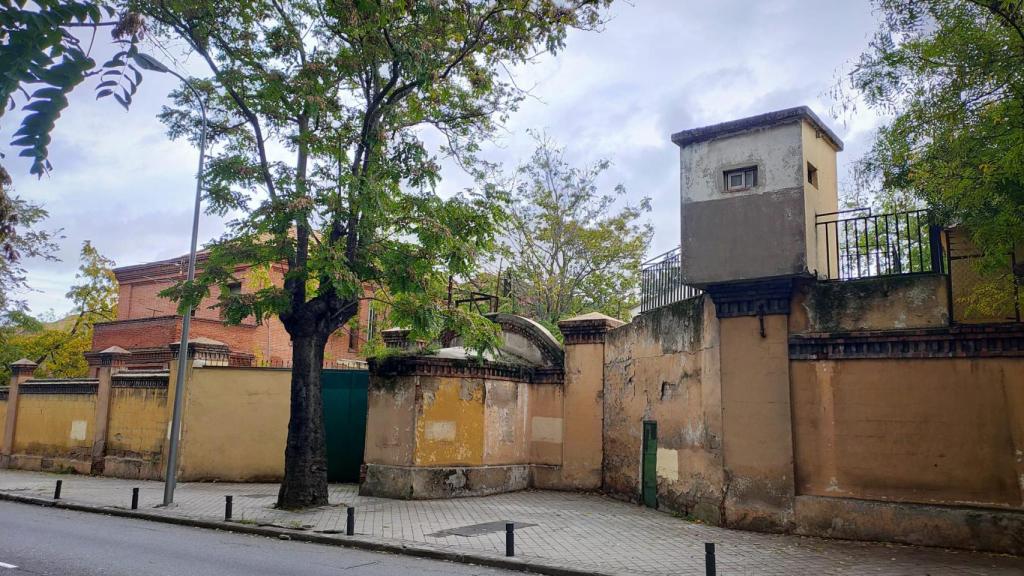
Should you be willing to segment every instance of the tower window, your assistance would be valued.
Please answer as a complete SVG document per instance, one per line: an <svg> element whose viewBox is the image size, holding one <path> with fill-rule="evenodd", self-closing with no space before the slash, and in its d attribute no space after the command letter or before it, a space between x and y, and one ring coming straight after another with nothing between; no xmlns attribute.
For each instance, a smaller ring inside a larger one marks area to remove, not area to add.
<svg viewBox="0 0 1024 576"><path fill-rule="evenodd" d="M727 191L739 191L749 189L757 186L757 166L751 166L738 169L730 170L724 172L724 176L725 186Z"/></svg>
<svg viewBox="0 0 1024 576"><path fill-rule="evenodd" d="M816 188L818 187L818 170L814 165L807 161L807 181Z"/></svg>

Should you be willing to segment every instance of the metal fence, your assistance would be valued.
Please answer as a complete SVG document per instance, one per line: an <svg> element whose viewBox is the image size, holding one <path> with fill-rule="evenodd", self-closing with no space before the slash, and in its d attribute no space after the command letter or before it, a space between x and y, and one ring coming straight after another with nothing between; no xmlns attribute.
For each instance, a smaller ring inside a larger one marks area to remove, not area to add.
<svg viewBox="0 0 1024 576"><path fill-rule="evenodd" d="M641 268L641 293L640 314L701 294L699 289L683 284L682 279L680 248L676 247L645 262Z"/></svg>
<svg viewBox="0 0 1024 576"><path fill-rule="evenodd" d="M882 214L872 214L868 208L818 215L816 224L819 247L825 251L824 270L819 270L819 277L832 280L850 280L883 276L939 272L943 271L941 228L933 224L927 210L913 210Z"/></svg>

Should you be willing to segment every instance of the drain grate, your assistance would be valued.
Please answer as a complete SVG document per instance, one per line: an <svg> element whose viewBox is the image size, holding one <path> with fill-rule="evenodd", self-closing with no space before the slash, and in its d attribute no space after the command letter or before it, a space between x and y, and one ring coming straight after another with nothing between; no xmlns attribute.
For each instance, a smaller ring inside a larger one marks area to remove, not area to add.
<svg viewBox="0 0 1024 576"><path fill-rule="evenodd" d="M497 521L452 528L426 535L432 537L460 536L465 537L473 537L498 532L504 532L507 521ZM536 526L538 524L514 522L514 526L516 530L524 528Z"/></svg>

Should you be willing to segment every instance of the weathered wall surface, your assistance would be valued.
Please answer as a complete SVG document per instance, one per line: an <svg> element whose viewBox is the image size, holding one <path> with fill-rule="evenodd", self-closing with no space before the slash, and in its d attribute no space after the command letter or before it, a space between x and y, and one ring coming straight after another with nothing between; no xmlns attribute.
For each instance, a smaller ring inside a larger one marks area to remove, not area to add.
<svg viewBox="0 0 1024 576"><path fill-rule="evenodd" d="M562 463L563 443L563 399L564 391L563 386L555 384L540 384L530 387L528 401L528 419L527 434L529 445L529 461L535 465L558 466Z"/></svg>
<svg viewBox="0 0 1024 576"><path fill-rule="evenodd" d="M484 446L485 381L477 378L456 378L420 377L419 390L422 400L418 407L414 465L451 465L474 466L483 464Z"/></svg>
<svg viewBox="0 0 1024 576"><path fill-rule="evenodd" d="M370 379L368 394L368 417L364 457L367 463L375 463L392 466L410 466L413 462L416 432L416 421L415 417L418 377L379 376Z"/></svg>
<svg viewBox="0 0 1024 576"><path fill-rule="evenodd" d="M96 396L94 386L91 393L57 391L44 393L29 390L34 384L22 384L17 409L17 425L11 457L11 467L20 469L56 471L73 470L79 473L89 473L91 464L91 451L95 426Z"/></svg>
<svg viewBox="0 0 1024 576"><path fill-rule="evenodd" d="M0 445L2 445L6 431L7 403L6 398L0 398Z"/></svg>
<svg viewBox="0 0 1024 576"><path fill-rule="evenodd" d="M792 333L817 332L841 332L942 327L948 325L948 303L946 278L939 274L895 276L843 282L812 282L800 284L794 294L789 328Z"/></svg>
<svg viewBox="0 0 1024 576"><path fill-rule="evenodd" d="M483 460L486 465L528 464L528 443L526 429L528 414L528 383L507 380L486 380L485 384L484 407L484 447Z"/></svg>
<svg viewBox="0 0 1024 576"><path fill-rule="evenodd" d="M721 376L724 440L723 460L726 471L726 525L762 531L780 531L790 528L794 491L792 437L790 409L788 340L787 317L783 315L768 315L763 318L764 336L758 318L751 316L720 319L722 372Z"/></svg>
<svg viewBox="0 0 1024 576"><path fill-rule="evenodd" d="M109 476L124 478L160 479L162 473L164 445L168 434L169 410L165 379L162 386L113 386L112 391L105 459L103 473Z"/></svg>
<svg viewBox="0 0 1024 576"><path fill-rule="evenodd" d="M656 421L658 428L657 480L658 506L715 523L721 522L724 479L722 464L722 417L718 322L709 298L698 297L657 310L607 333L604 399L604 490L634 500L640 499L642 427L644 421Z"/></svg>
<svg viewBox="0 0 1024 576"><path fill-rule="evenodd" d="M697 285L804 273L807 269L807 228L805 216L803 142L802 121L795 119L789 123L690 144L680 149L681 200L681 253L684 282ZM727 191L724 179L724 171L757 166L757 186L741 191Z"/></svg>
<svg viewBox="0 0 1024 576"><path fill-rule="evenodd" d="M276 481L282 477L290 402L290 370L215 367L192 368L188 380L186 403L183 411L180 468L180 480L218 479L228 481Z"/></svg>
<svg viewBox="0 0 1024 576"><path fill-rule="evenodd" d="M1022 507L1024 502L1024 465L1020 461L1024 445L1024 358L967 359L969 358L934 359L821 361L794 361L791 366L797 487L801 494L874 500L963 505Z"/></svg>

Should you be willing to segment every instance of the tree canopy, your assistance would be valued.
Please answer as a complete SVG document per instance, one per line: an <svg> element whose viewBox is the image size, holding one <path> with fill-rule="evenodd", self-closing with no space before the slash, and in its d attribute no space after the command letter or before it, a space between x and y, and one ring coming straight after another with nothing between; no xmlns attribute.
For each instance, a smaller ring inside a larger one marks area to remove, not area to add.
<svg viewBox="0 0 1024 576"><path fill-rule="evenodd" d="M873 146L858 166L864 176L880 186L889 199L899 203L909 197L925 202L945 223L964 225L983 254L980 267L992 283L1005 284L1013 279L1007 255L1024 243L1024 3L1011 0L874 0L882 19L880 28L848 77L851 88L871 106L887 115L888 121L879 131ZM1012 298L1012 290L993 290L982 287L978 293L988 298ZM1006 302L989 301L983 305L997 309ZM1017 267L1018 282L1024 278L1024 268Z"/></svg>
<svg viewBox="0 0 1024 576"><path fill-rule="evenodd" d="M116 320L117 284L112 271L114 262L100 254L87 240L80 250L80 266L76 275L76 281L65 296L75 305L70 315L60 319L44 322L19 310L7 314L0 323L0 378L4 381L9 378L9 364L24 357L37 363L36 374L41 377L66 378L85 377L89 369L83 354L91 349L93 327L96 322Z"/></svg>
<svg viewBox="0 0 1024 576"><path fill-rule="evenodd" d="M557 321L584 312L597 311L626 320L638 301L639 270L653 233L651 225L641 220L650 210L650 199L645 197L634 203L618 204L627 194L621 183L606 191L600 189L599 180L611 164L606 158L583 166L574 166L566 159L565 151L544 135L534 133L536 147L530 159L518 169L515 180L510 225L505 232L499 253L505 263L505 273L511 280L506 287L507 304L516 312L537 320L557 332Z"/></svg>
<svg viewBox="0 0 1024 576"><path fill-rule="evenodd" d="M611 0L405 0L258 0L241 4L224 0L140 2L133 8L147 15L151 33L185 40L210 73L193 81L207 99L213 155L205 176L209 210L235 216L228 233L210 246L210 255L196 281L167 291L186 310L217 285L228 321L278 314L293 341L292 409L279 505L291 508L325 503L327 494L319 377L326 339L354 315L367 286L389 301L391 320L412 327L415 337L430 340L445 331L463 332L469 345L482 349L496 344L497 332L483 317L442 306L449 274L470 274L480 252L490 249L503 211L502 191L487 185L445 197L437 194L442 153L472 168L479 145L523 98L507 70L529 62L538 52L560 50L570 28L594 28L600 24L600 9ZM272 285L250 294L232 294L225 289L239 264L261 265L280 262L288 264L283 286ZM175 93L176 107L162 114L172 136L197 138L199 124L191 92L182 90ZM430 145L440 139L439 152Z"/></svg>

